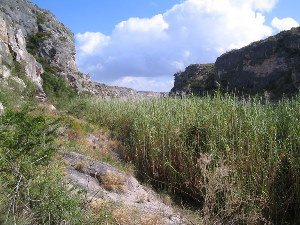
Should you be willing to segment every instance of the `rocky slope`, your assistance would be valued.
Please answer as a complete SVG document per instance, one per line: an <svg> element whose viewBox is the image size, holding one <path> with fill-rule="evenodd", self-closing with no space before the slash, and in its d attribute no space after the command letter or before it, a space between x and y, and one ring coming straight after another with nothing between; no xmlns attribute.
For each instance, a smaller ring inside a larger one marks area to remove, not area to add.
<svg viewBox="0 0 300 225"><path fill-rule="evenodd" d="M86 75L79 72L75 60L75 45L73 33L60 22L56 18L50 11L39 8L37 5L26 0L0 0L0 72L2 78L6 78L11 75L11 71L14 67L14 62L17 62L23 66L26 74L31 80L37 84L40 89L40 93L43 93L42 88L42 82L41 75L44 71L43 64L48 64L56 68L59 75L63 76L68 83L79 93L84 92L88 92L103 97L156 97L161 95L158 93L146 92L138 92L128 88L112 87L94 82Z"/></svg>
<svg viewBox="0 0 300 225"><path fill-rule="evenodd" d="M178 92L188 93L193 92L203 93L203 92L215 89L219 86L226 90L236 91L253 94L267 92L275 97L284 94L292 94L298 91L300 84L300 27L277 34L261 41L255 42L247 46L237 50L233 50L218 57L214 65L208 68L207 65L196 64L188 66L185 71L175 74L175 82L174 87L171 91L171 94Z"/></svg>
<svg viewBox="0 0 300 225"><path fill-rule="evenodd" d="M196 94L204 94L208 92L213 89L214 85L214 64L193 64L189 66L182 72L178 72L174 74L175 81L174 82L174 86L171 90L171 94L174 95L179 95L195 93Z"/></svg>
<svg viewBox="0 0 300 225"><path fill-rule="evenodd" d="M243 48L226 53L221 56L217 59L215 64L216 68L215 80L223 86L231 90L235 89L247 92L254 93L262 91L269 91L275 94L281 92L288 93L295 92L298 90L300 83L300 27L282 32L277 35L268 38L264 40L253 43Z"/></svg>
<svg viewBox="0 0 300 225"><path fill-rule="evenodd" d="M65 162L67 174L67 179L71 181L71 183L87 190L87 197L92 204L102 204L106 201L113 202L116 204L124 205L128 208L123 207L122 211L127 211L126 213L130 214L129 209L135 209L139 215L140 218L148 218L149 221L154 215L157 219L152 223L155 224L166 224L170 225L183 224L191 224L180 213L176 213L172 206L163 203L161 199L159 199L159 195L149 188L142 185L133 177L119 170L107 163L96 161L86 156L76 152L62 152L61 156ZM132 221L131 224L138 224ZM147 224L152 224L148 222Z"/></svg>

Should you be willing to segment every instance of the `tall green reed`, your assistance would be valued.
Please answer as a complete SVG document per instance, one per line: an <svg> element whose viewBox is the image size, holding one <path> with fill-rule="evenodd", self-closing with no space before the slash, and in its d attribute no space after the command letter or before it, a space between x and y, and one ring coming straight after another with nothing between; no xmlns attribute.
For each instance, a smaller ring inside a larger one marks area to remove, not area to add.
<svg viewBox="0 0 300 225"><path fill-rule="evenodd" d="M299 185L300 171L300 122L300 97L290 100L284 99L277 104L263 101L257 97L250 99L241 99L231 95L216 93L215 97L207 96L201 98L193 97L179 98L161 98L149 100L88 99L80 98L73 101L69 107L69 111L92 122L108 128L118 137L122 140L125 146L125 155L128 160L132 161L143 176L158 188L162 188L191 197L195 200L208 220L218 220L241 223L257 223L258 221L279 224L285 221L295 221L297 213L300 209L300 189Z"/></svg>

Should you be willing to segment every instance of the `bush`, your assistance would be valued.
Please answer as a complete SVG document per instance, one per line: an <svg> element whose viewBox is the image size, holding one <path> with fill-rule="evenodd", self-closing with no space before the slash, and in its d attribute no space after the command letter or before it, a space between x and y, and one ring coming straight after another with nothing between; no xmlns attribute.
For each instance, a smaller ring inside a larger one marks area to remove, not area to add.
<svg viewBox="0 0 300 225"><path fill-rule="evenodd" d="M36 22L37 24L41 24L45 23L46 15L46 13L41 13L43 14L39 14L36 16L37 20Z"/></svg>
<svg viewBox="0 0 300 225"><path fill-rule="evenodd" d="M1 168L0 170L2 179L4 179L8 187L12 188L16 186L16 177L27 174L27 179L31 177L31 170L40 165L46 165L51 158L55 150L53 143L55 130L57 126L55 121L51 121L45 115L32 116L28 107L24 107L20 112L7 111L0 119L1 128L0 139L0 154L2 158L0 162Z"/></svg>
<svg viewBox="0 0 300 225"><path fill-rule="evenodd" d="M27 38L27 44L26 46L27 50L31 55L36 56L37 56L38 51L42 42L45 40L47 40L51 35L51 33L39 32L37 32L37 33L29 35Z"/></svg>
<svg viewBox="0 0 300 225"><path fill-rule="evenodd" d="M64 221L68 221L72 224L79 224L78 220L84 221L84 219L80 212L83 207L83 202L80 197L69 190L63 179L63 173L61 167L56 163L50 163L57 148L54 144L54 138L56 130L59 125L59 120L52 119L42 114L38 115L34 115L27 106L18 112L8 111L0 118L0 181L1 185L0 192L0 222L2 225L6 220L6 224L18 222L42 224L59 224Z"/></svg>
<svg viewBox="0 0 300 225"><path fill-rule="evenodd" d="M41 76L43 80L43 89L49 99L53 102L57 103L58 106L61 106L65 104L77 95L77 94L66 82L62 76L53 74L45 70L45 71Z"/></svg>

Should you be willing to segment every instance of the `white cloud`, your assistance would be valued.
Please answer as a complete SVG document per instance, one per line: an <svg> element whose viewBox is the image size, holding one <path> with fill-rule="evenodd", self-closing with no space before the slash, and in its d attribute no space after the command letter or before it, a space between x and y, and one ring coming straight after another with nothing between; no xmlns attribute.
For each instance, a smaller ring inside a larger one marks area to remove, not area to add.
<svg viewBox="0 0 300 225"><path fill-rule="evenodd" d="M262 11L267 11L267 12L271 11L276 4L279 0L253 0L252 2L254 9L258 10L264 12Z"/></svg>
<svg viewBox="0 0 300 225"><path fill-rule="evenodd" d="M299 25L299 23L295 20L289 17L281 19L279 19L276 17L272 20L271 25L279 30L279 31L288 30L294 27L298 27Z"/></svg>
<svg viewBox="0 0 300 225"><path fill-rule="evenodd" d="M151 18L131 18L116 25L111 36L106 36L100 33L93 33L89 32L76 35L78 54L77 60L79 68L84 72L92 74L92 78L110 83L116 82L121 85L130 85L137 90L141 87L149 88L151 86L141 82L157 82L157 86L152 83L153 90L160 90L162 81L156 81L159 76L166 76L173 80L173 74L192 63L204 63L213 62L222 52L234 48L238 48L272 34L272 28L264 24L265 20L263 13L272 9L278 0L187 0L182 3L176 5L163 14L159 14ZM128 77L132 78L130 83Z"/></svg>
<svg viewBox="0 0 300 225"><path fill-rule="evenodd" d="M157 15L149 19L147 18L141 18L143 19L137 18L131 18L127 21L123 21L117 25L116 26L115 30L119 33L127 33L125 34L132 33L140 33L144 34L147 33L151 33L153 32L159 34L164 30L168 28L168 24L164 21L163 16L160 14Z"/></svg>
<svg viewBox="0 0 300 225"><path fill-rule="evenodd" d="M83 34L80 33L76 34L76 39L78 43L79 47L80 53L85 55L88 54L94 54L96 53L106 46L108 46L110 43L110 37L103 34L99 32L87 32Z"/></svg>
<svg viewBox="0 0 300 225"><path fill-rule="evenodd" d="M127 87L132 88L139 91L150 91L157 90L165 92L171 91L169 90L174 86L174 81L168 77L151 78L147 77L123 77L123 78L107 83L110 85L116 86Z"/></svg>

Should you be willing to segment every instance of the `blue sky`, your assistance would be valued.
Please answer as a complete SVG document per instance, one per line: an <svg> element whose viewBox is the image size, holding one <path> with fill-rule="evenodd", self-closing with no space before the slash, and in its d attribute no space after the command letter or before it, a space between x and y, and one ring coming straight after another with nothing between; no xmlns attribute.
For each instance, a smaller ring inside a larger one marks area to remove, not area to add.
<svg viewBox="0 0 300 225"><path fill-rule="evenodd" d="M125 86L140 90L169 91L173 84L173 74L192 63L206 63L213 62L220 54L233 48L240 48L252 42L277 33L282 30L289 29L294 26L299 26L300 20L300 0L294 0L159 0L84 0L53 0L49 1L41 0L31 0L42 8L48 9L75 34L77 55L77 63L81 71L90 74L93 80L112 85Z"/></svg>

